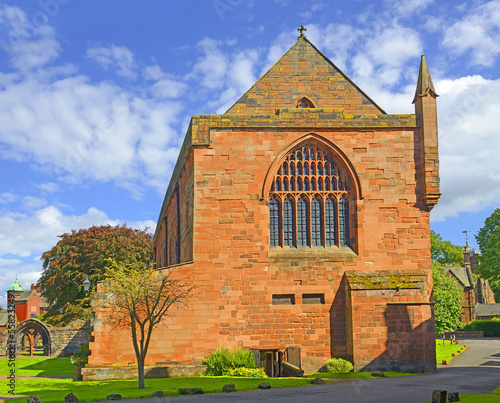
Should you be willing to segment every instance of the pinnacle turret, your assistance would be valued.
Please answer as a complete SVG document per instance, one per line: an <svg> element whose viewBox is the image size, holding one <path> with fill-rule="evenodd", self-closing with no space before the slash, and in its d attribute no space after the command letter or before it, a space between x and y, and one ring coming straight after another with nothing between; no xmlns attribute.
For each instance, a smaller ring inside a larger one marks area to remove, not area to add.
<svg viewBox="0 0 500 403"><path fill-rule="evenodd" d="M414 98L413 103L417 102L416 101L417 97L423 97L429 94L435 98L439 96L436 92L434 88L433 84L429 70L425 57L425 55L421 55L421 61L419 71L418 80Z"/></svg>

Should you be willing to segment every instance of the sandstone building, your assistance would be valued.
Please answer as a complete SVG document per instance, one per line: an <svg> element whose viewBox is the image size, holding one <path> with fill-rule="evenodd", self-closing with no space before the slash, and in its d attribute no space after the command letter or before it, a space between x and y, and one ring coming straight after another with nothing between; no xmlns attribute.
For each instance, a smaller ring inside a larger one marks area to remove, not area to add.
<svg viewBox="0 0 500 403"><path fill-rule="evenodd" d="M498 313L498 309L494 309L495 301L495 297L488 280L483 278L473 277L477 270L477 255L479 251L475 250L469 246L467 241L464 251L464 266L445 266L447 276L455 279L462 290L463 296L461 303L461 316L460 320L463 324L467 324L473 320L485 317L494 317ZM476 311L479 310L479 317Z"/></svg>
<svg viewBox="0 0 500 403"><path fill-rule="evenodd" d="M423 55L414 101L415 115L389 115L302 35L289 51L224 114L193 116L164 200L154 238L156 266L197 285L197 294L187 309L181 310L155 331L148 355L150 365L200 364L209 353L220 346L252 348L256 358L271 376L280 373L279 361L292 360L306 370L319 370L331 356L352 359L356 370L398 370L427 371L436 369L432 295L429 214L439 197L436 93ZM114 333L97 312L89 368L123 365L136 361L128 333Z"/></svg>

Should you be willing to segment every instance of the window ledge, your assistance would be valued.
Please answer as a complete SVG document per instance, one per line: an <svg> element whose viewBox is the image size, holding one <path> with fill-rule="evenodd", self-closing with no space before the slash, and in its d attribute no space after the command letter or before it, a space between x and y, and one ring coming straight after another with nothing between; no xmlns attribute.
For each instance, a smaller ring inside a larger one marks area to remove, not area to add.
<svg viewBox="0 0 500 403"><path fill-rule="evenodd" d="M330 247L326 248L322 247L303 247L297 248L283 247L271 247L268 253L268 259L283 260L302 258L308 258L325 259L337 261L354 260L358 258L358 255L350 248L346 246L341 247Z"/></svg>

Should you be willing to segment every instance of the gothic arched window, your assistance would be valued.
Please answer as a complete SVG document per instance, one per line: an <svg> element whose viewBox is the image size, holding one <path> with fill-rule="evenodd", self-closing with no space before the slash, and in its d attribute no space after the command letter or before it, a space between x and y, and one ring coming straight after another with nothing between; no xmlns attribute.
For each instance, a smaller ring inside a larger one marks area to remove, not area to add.
<svg viewBox="0 0 500 403"><path fill-rule="evenodd" d="M307 143L296 148L289 153L278 170L272 183L283 185L271 186L269 199L270 217L270 247L315 247L350 246L350 232L351 210L349 206L353 196L351 190L351 178L345 175L337 162L331 153L312 143Z"/></svg>

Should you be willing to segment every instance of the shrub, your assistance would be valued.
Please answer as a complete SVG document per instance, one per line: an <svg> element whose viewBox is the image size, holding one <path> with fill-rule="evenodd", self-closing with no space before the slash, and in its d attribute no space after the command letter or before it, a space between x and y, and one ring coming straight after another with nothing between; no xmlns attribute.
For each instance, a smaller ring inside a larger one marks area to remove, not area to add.
<svg viewBox="0 0 500 403"><path fill-rule="evenodd" d="M331 358L331 359L327 361L327 370L328 372L337 373L345 373L349 372L353 370L353 364L350 362L341 358Z"/></svg>
<svg viewBox="0 0 500 403"><path fill-rule="evenodd" d="M492 319L493 320L476 320L471 322L464 327L463 331L483 331L485 337L489 337L500 336L500 321Z"/></svg>
<svg viewBox="0 0 500 403"><path fill-rule="evenodd" d="M214 350L205 360L203 364L207 365L207 375L216 376L226 375L229 370L237 368L255 368L255 363L253 355L251 351L238 348L230 350L223 347L218 350Z"/></svg>
<svg viewBox="0 0 500 403"><path fill-rule="evenodd" d="M242 377L264 378L268 377L265 372L263 368L250 368L240 367L238 368L234 368L227 371L225 375L229 376Z"/></svg>
<svg viewBox="0 0 500 403"><path fill-rule="evenodd" d="M88 357L90 354L89 346L89 342L86 343L81 345L73 354L70 359L71 363L76 365L77 366L83 366L88 363Z"/></svg>

